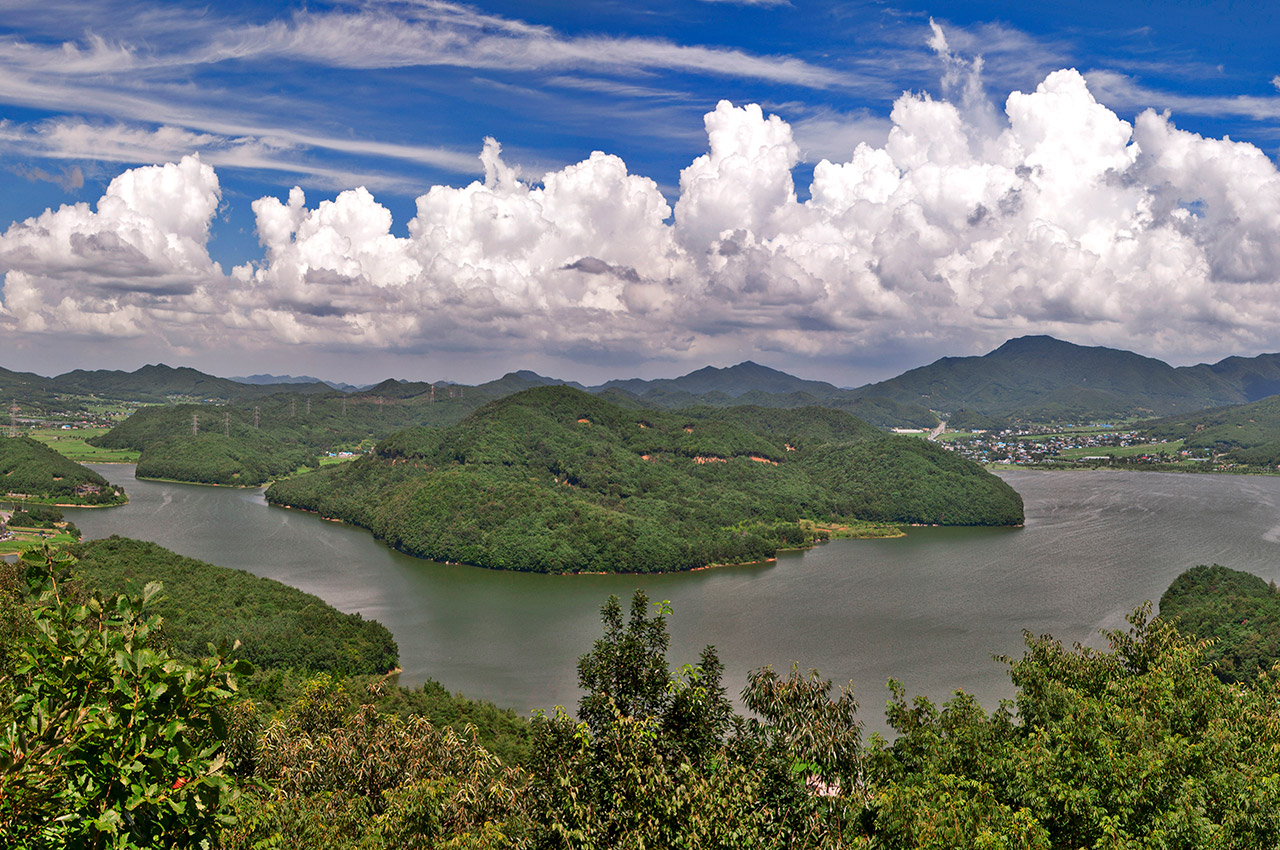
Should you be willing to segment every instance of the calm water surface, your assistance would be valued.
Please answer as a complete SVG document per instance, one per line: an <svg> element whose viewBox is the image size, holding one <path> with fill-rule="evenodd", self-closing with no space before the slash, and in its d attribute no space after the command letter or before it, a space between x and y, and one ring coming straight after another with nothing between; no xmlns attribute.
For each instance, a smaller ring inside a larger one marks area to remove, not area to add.
<svg viewBox="0 0 1280 850"><path fill-rule="evenodd" d="M599 635L599 608L610 593L626 597L642 586L653 600L671 600L672 664L695 661L701 646L714 643L725 662L730 693L740 691L748 670L768 664L785 668L794 660L839 681L852 680L869 728L882 730L886 679L897 678L911 692L943 699L958 687L974 694L988 707L1013 694L1004 669L991 655L1020 653L1024 629L1072 642L1097 642L1098 629L1123 627L1125 614L1145 600L1156 600L1176 574L1195 564L1216 562L1280 581L1280 478L1147 473L1010 471L1003 476L1025 498L1027 523L1024 529L913 529L905 539L834 542L766 564L661 576L550 576L502 572L423 561L391 551L365 531L266 504L262 492L134 480L132 465L97 465L92 468L126 489L132 501L121 508L67 511L89 539L116 533L159 543L184 555L274 578L317 595L341 610L360 613L388 625L399 643L406 685L434 677L451 689L519 710L577 704L575 661Z"/></svg>

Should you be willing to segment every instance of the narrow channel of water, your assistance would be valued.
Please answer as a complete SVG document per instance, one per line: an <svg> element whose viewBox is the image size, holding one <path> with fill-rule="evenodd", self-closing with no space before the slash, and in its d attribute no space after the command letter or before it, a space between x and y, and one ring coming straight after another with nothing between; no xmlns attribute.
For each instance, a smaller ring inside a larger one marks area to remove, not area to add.
<svg viewBox="0 0 1280 850"><path fill-rule="evenodd" d="M135 480L131 465L99 465L92 468L125 487L132 501L122 508L67 511L89 538L118 534L154 541L189 556L275 578L388 625L399 643L406 685L434 677L452 689L522 711L577 703L575 661L599 635L598 610L610 593L626 597L642 586L653 600L671 600L672 663L694 662L701 646L714 643L726 665L730 692L741 690L747 670L769 664L784 668L794 660L839 681L852 680L869 729L883 730L884 682L894 676L911 692L942 698L961 687L990 707L1013 693L1004 669L991 655L1020 653L1023 628L1071 642L1096 642L1098 629L1123 627L1125 614L1147 599L1156 601L1175 575L1194 564L1215 562L1280 580L1280 478L1149 473L1011 471L1004 476L1025 498L1028 519L1024 529L913 529L907 537L893 540L837 541L766 564L660 576L548 576L494 571L423 561L391 551L364 531L266 504L261 490L237 490Z"/></svg>

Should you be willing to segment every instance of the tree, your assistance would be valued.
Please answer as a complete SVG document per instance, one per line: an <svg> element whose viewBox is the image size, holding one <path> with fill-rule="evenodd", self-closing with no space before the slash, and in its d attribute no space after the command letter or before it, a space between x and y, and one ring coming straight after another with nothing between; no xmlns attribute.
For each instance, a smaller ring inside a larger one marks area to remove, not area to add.
<svg viewBox="0 0 1280 850"><path fill-rule="evenodd" d="M12 695L0 707L0 832L15 848L74 847L98 848L209 847L235 788L224 770L225 713L236 692L236 676L250 672L247 663L228 660L224 647L211 658L189 664L174 659L156 641L161 620L144 614L144 607L160 590L159 584L148 585L143 594L91 595L81 600L67 590L66 578L75 559L47 546L24 553L21 562L26 571L29 627L26 639L12 646L10 662L0 669L0 693Z"/></svg>

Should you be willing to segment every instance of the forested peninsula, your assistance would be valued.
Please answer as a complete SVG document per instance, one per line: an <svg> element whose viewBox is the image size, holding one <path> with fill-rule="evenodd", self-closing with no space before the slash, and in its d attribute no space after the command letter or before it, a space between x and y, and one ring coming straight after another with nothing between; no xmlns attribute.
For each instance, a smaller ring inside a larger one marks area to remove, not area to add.
<svg viewBox="0 0 1280 850"><path fill-rule="evenodd" d="M43 444L29 437L0 437L0 500L45 504L99 506L122 504L127 500L123 489L110 483L99 474L66 458Z"/></svg>
<svg viewBox="0 0 1280 850"><path fill-rule="evenodd" d="M209 644L240 644L238 655L260 668L296 668L339 675L384 674L398 665L398 648L389 630L380 623L336 610L317 597L274 580L180 556L156 544L114 536L69 547L69 552L77 558L75 576L88 586L107 594L124 593L131 585L140 588L153 581L163 584L164 593L153 602L152 611L164 618L165 637L174 651L188 658L200 658L208 653Z"/></svg>
<svg viewBox="0 0 1280 850"><path fill-rule="evenodd" d="M661 411L624 407L573 388L556 386L531 389L485 405L452 428L412 428L381 441L373 454L358 461L275 482L266 493L270 503L310 510L368 528L395 548L422 557L496 568L543 572L658 572L767 559L782 548L803 546L825 538L830 528L852 523L1014 526L1023 523L1022 500L1012 488L974 463L918 438L888 436L846 413L826 408L784 410L747 407Z"/></svg>

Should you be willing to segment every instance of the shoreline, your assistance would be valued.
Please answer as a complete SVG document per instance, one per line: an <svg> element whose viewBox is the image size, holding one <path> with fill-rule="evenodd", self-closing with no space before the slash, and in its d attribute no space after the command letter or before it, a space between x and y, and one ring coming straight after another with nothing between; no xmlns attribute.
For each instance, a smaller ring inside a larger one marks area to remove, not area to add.
<svg viewBox="0 0 1280 850"><path fill-rule="evenodd" d="M267 501L267 506L311 514L324 521L359 529L369 534L378 542L389 549L419 560L453 566L463 566L499 572L524 573L563 576L596 575L645 576L652 575L673 575L721 568L769 564L778 562L778 554L786 552L803 552L837 540L877 540L898 539L908 536L903 527L941 527L936 524L929 525L917 524L892 525L900 532L896 534L883 534L839 536L833 535L823 540L816 540L805 546L779 547L773 556L768 558L741 562L707 564L683 569L644 572L624 571L574 571L544 572L529 570L515 570L421 556L390 545L384 539L377 536L369 528L334 517L326 516L315 510ZM849 527L823 526L824 530Z"/></svg>

